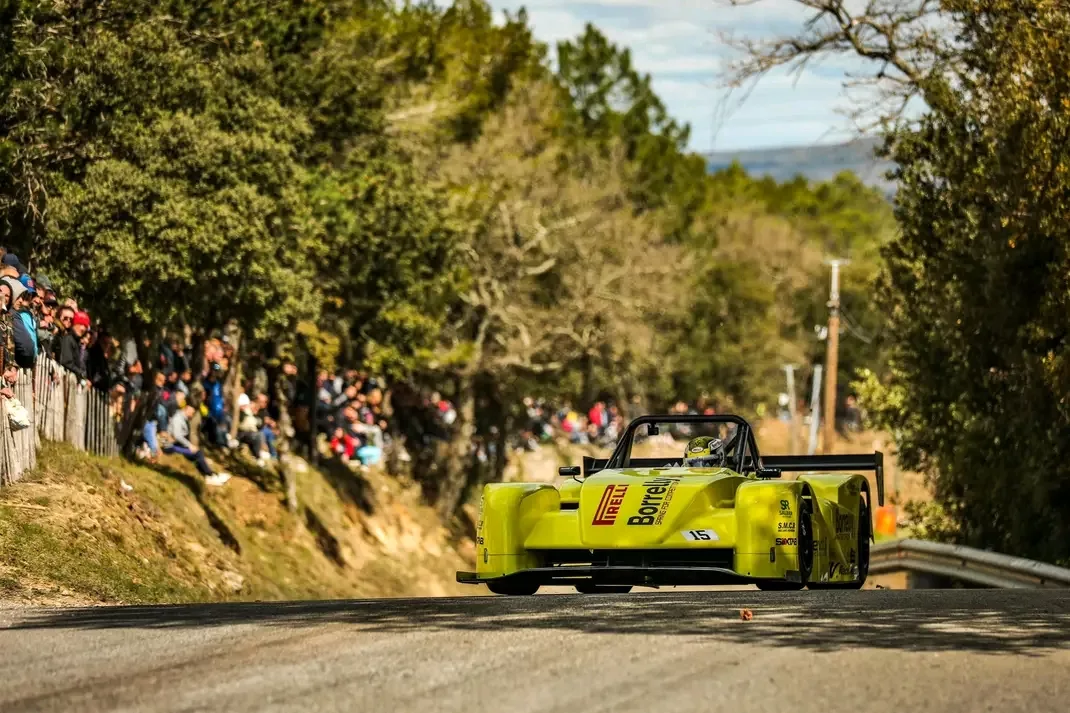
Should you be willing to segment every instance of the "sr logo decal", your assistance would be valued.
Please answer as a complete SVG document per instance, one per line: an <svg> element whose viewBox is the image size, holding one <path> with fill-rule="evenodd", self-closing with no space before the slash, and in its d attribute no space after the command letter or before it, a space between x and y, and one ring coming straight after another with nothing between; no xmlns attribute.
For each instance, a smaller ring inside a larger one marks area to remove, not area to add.
<svg viewBox="0 0 1070 713"><path fill-rule="evenodd" d="M593 525L613 525L619 512L629 485L608 485L605 490L594 514Z"/></svg>

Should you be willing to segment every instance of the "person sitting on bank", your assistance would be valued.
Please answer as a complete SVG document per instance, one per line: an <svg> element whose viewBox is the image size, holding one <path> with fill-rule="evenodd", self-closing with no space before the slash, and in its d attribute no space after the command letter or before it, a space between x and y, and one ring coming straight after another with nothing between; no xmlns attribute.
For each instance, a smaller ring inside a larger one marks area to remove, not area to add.
<svg viewBox="0 0 1070 713"><path fill-rule="evenodd" d="M204 476L206 485L220 486L226 483L231 476L225 472L215 473L208 464L203 452L193 445L189 439L190 433L189 420L194 416L194 407L188 403L182 395L178 393L179 407L169 420L167 430L170 435L170 443L162 447L164 453L175 453L181 455L195 464L196 468Z"/></svg>

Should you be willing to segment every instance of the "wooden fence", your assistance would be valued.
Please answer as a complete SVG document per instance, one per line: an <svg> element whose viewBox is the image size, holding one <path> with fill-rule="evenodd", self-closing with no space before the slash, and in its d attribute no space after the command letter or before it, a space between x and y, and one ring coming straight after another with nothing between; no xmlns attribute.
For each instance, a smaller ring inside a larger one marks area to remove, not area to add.
<svg viewBox="0 0 1070 713"><path fill-rule="evenodd" d="M40 357L34 370L20 370L18 382L14 388L15 395L26 409L35 427L12 431L8 415L9 402L4 398L0 415L0 486L19 480L24 472L36 467L36 453L40 440L67 442L79 449L98 455L117 455L119 451L116 435L118 430L117 415L111 407L107 393L95 389L51 359Z"/></svg>

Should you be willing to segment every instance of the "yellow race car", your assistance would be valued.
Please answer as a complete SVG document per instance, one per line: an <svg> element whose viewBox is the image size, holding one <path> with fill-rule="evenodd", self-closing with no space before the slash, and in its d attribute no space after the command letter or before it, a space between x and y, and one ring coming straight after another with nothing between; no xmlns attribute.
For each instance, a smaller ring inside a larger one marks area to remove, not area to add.
<svg viewBox="0 0 1070 713"><path fill-rule="evenodd" d="M711 585L752 583L764 590L860 588L868 575L872 509L869 480L855 471L874 471L879 505L884 497L882 454L799 456L760 456L749 422L735 415L647 415L631 421L609 459L583 458L583 466L560 467L563 483L493 483L483 489L477 533L476 572L457 572L457 582L486 585L494 594L531 595L543 585L572 585L581 593L627 592L634 586ZM781 478L784 471L801 473L796 479Z"/></svg>

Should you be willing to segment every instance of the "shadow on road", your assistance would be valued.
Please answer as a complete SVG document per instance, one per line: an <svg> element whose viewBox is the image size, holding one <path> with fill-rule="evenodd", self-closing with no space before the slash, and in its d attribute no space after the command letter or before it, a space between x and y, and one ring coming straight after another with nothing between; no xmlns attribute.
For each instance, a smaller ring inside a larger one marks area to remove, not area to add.
<svg viewBox="0 0 1070 713"><path fill-rule="evenodd" d="M251 625L307 627L331 624L348 624L365 631L392 632L444 629L496 632L539 629L574 631L614 635L648 634L700 638L737 643L749 642L824 651L856 647L926 651L974 651L997 653L1036 653L1070 646L1070 590L920 590L910 591L827 592L776 594L753 592L691 592L596 596L567 595L516 599L496 597L186 605L143 607L105 607L59 610L31 610L18 616L9 629L74 629L247 626ZM753 620L741 621L740 609L751 609Z"/></svg>

